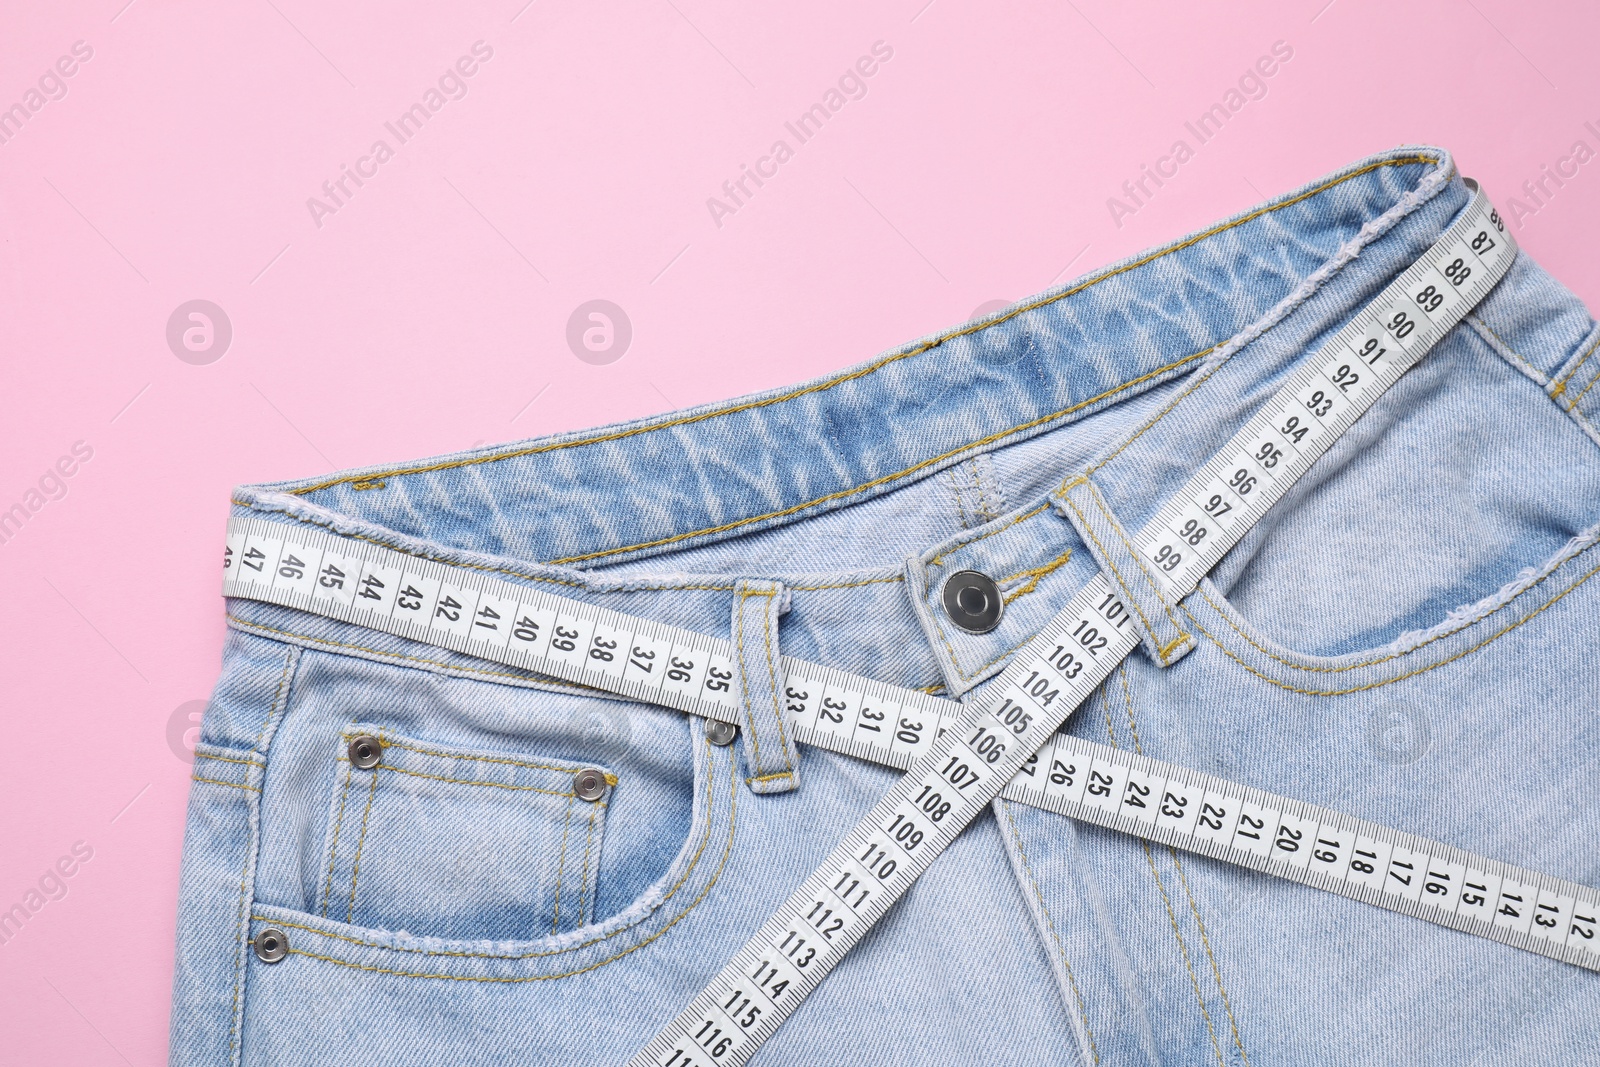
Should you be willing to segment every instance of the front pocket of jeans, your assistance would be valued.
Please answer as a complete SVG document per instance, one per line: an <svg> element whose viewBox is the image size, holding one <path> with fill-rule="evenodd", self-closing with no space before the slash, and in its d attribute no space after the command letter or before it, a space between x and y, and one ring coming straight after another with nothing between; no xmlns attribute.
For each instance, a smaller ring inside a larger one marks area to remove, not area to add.
<svg viewBox="0 0 1600 1067"><path fill-rule="evenodd" d="M528 940L572 930L591 920L607 804L618 779L605 767L539 758L525 753L464 749L411 739L369 724L354 723L343 732L334 764L319 914L358 926L446 938ZM364 769L351 761L349 742L364 735L377 738L382 748L377 764ZM601 772L606 787L595 801L579 797L573 777L587 768Z"/></svg>

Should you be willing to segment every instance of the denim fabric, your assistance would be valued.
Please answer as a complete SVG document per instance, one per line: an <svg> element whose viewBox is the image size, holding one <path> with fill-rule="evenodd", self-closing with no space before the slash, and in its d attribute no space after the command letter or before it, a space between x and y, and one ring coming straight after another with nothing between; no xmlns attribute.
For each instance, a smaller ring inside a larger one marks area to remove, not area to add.
<svg viewBox="0 0 1600 1067"><path fill-rule="evenodd" d="M836 376L784 390L610 428L236 493L235 512L317 525L713 635L760 623L785 654L970 699L1117 549L1084 542L1138 529L1300 364L1438 236L1469 198L1448 153L1408 147L1368 159L1215 227ZM709 744L699 720L291 609L232 600L222 676L203 723L186 838L172 1045L173 1064L622 1064L690 1000L891 784L895 771L803 746L798 787L764 794L751 787L780 752ZM1600 331L1577 300L1523 255L1489 297L1343 437L1187 599L1161 605L1150 639L1067 724L1070 731L1591 885L1600 883L1600 744L1600 546ZM1487 1064L1579 1062L1600 1046L1600 976L1429 923L1002 801L975 822L755 1057L754 1064ZM1007 605L994 631L972 635L949 624L938 595L946 576L967 568L995 578ZM343 748L357 729L407 744L392 771L352 772ZM558 796L565 767L599 767L614 777L601 812ZM264 964L247 942L269 924L289 934L288 958ZM360 876L345 852L358 802L368 826ZM745 606L737 598L782 586L790 608Z"/></svg>

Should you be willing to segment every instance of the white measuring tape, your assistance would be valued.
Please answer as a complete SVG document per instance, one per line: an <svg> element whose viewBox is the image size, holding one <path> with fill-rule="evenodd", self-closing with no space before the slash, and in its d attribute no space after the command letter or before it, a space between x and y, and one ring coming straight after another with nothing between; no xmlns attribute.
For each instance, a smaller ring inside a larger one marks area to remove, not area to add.
<svg viewBox="0 0 1600 1067"><path fill-rule="evenodd" d="M904 769L909 772L688 1008L633 1060L634 1067L741 1065L975 815L997 795L1263 871L1600 971L1600 892L1352 818L1054 731L1138 643L1122 603L1098 575L1033 639L980 704L969 706L784 656L790 728L804 742ZM730 643L500 579L490 571L431 560L316 529L253 518L234 518L229 523L223 594L273 602L730 723L741 720ZM1169 599L1180 599L1374 400L1474 306L1509 268L1516 246L1485 198L1478 193L1436 244L1349 323L1167 504L1135 541Z"/></svg>

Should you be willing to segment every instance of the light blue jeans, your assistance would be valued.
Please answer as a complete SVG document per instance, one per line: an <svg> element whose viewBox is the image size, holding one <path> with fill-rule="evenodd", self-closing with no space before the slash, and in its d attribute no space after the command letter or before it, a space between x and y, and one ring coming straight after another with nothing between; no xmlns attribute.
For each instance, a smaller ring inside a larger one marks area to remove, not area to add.
<svg viewBox="0 0 1600 1067"><path fill-rule="evenodd" d="M614 608L960 699L979 691L1092 573L1092 556L1045 498L1066 478L1087 473L1127 528L1137 529L1312 351L1431 243L1469 198L1447 152L1413 147L1376 156L1196 235L822 381L650 420L402 465L238 491L236 511L334 529ZM748 729L729 747L710 745L699 720L264 602L229 601L225 660L198 747L183 870L171 1062L177 1065L621 1065L690 1000L891 784L895 771L804 747L794 776L765 777L784 742ZM1600 331L1570 293L1522 256L1496 291L1359 421L1172 616L1189 640L1164 665L1138 651L1067 724L1070 731L1591 885L1600 883L1600 526ZM756 1056L755 1064L1544 1064L1585 1060L1600 1047L1600 976L1418 920L1001 801L970 828ZM952 627L939 599L944 577L967 568L994 577L1008 601L999 627L979 636ZM248 942L266 926L287 934L288 956L263 963ZM361 733L383 738L383 765L362 769L347 747ZM584 800L572 783L583 768L606 775L601 796Z"/></svg>

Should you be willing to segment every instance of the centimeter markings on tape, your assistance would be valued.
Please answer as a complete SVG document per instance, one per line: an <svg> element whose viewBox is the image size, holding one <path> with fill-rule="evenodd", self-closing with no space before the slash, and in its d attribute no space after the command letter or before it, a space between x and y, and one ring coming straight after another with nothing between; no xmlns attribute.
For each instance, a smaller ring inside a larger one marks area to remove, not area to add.
<svg viewBox="0 0 1600 1067"><path fill-rule="evenodd" d="M1597 967L1594 891L1351 818L1060 734L1034 748L1137 644L1120 601L1098 577L1032 642L1044 661L1017 665L1001 681L997 714L784 656L788 712L799 740L913 771L709 988L635 1063L740 1064L1004 783L1005 797L1258 869L1582 965ZM235 518L229 525L224 594L271 601L727 722L741 720L730 643L495 578L494 572L429 560L354 539L255 518ZM1186 592L1369 404L1486 293L1509 265L1515 247L1483 197L1478 196L1444 237L1329 344L1162 510L1138 540L1143 553L1173 598Z"/></svg>
<svg viewBox="0 0 1600 1067"><path fill-rule="evenodd" d="M1050 738L1065 719L1138 643L1125 607L1098 574L1027 644L986 695L945 732L706 988L633 1059L631 1067L700 1067L743 1064L1041 746L1050 741L1052 767L1060 765L1056 750L1081 751L1071 738ZM1186 593L1368 406L1485 295L1509 266L1513 248L1498 217L1476 193L1470 206L1442 237L1306 364L1137 536L1137 548L1164 579L1173 600ZM1260 793L1247 799L1254 809L1247 824L1244 796L1210 809L1174 773L1173 811L1201 803L1194 826L1220 821L1231 835L1219 853L1274 861L1270 850L1258 855L1239 831L1272 833L1270 848L1300 843L1311 821L1280 804L1269 832ZM1135 832L1155 831L1121 811L1140 786L1154 792L1151 770L1103 759L1090 761L1075 812ZM1382 881L1377 891L1346 876L1325 886L1387 904ZM1565 936L1574 906L1559 895L1546 901ZM1373 873L1381 851L1386 875L1400 876L1392 837L1386 850L1371 850ZM1328 851L1337 867L1347 835L1330 820ZM1188 845L1213 843L1171 829ZM1354 859L1356 844L1373 844L1371 834L1348 843ZM1447 861L1439 875L1456 874Z"/></svg>

